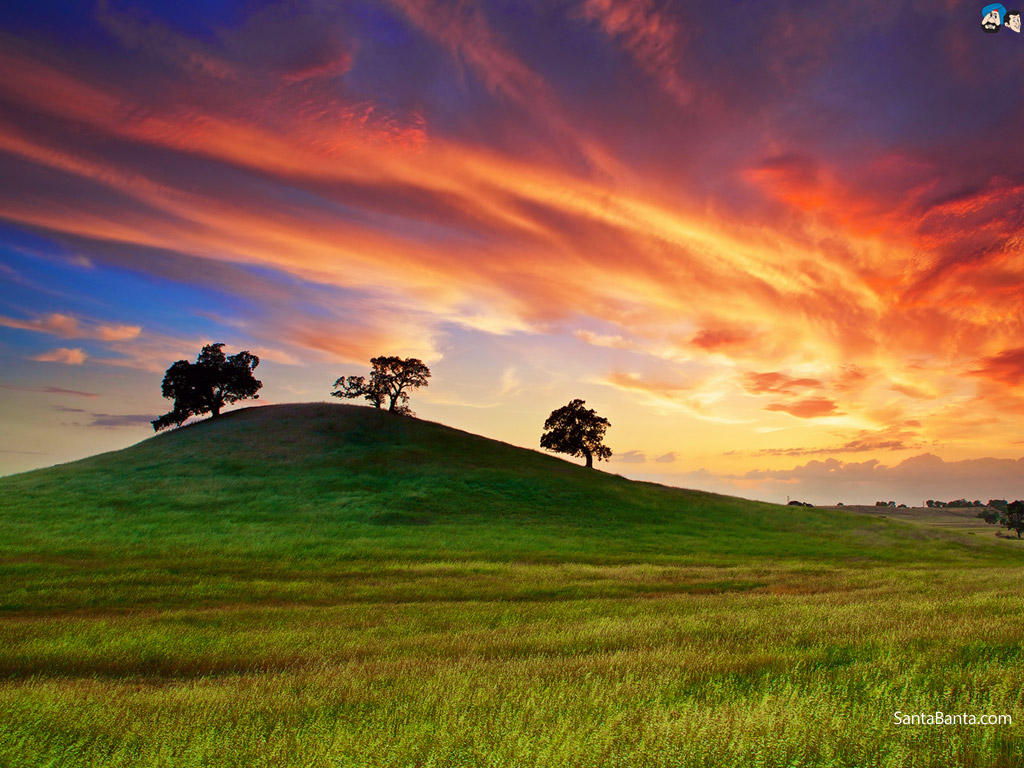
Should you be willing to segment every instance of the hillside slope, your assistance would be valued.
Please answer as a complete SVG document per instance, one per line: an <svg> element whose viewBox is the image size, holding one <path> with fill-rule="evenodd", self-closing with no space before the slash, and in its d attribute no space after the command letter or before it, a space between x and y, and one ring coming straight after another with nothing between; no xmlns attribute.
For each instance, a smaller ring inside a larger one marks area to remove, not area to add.
<svg viewBox="0 0 1024 768"><path fill-rule="evenodd" d="M303 563L372 558L579 562L726 563L755 558L868 558L886 560L1009 556L968 537L932 535L887 521L807 508L782 507L718 495L637 482L429 422L395 416L366 407L328 404L298 404L247 408L154 437L129 448L64 465L0 479L1 556L104 557L163 557L173 553L192 557Z"/></svg>

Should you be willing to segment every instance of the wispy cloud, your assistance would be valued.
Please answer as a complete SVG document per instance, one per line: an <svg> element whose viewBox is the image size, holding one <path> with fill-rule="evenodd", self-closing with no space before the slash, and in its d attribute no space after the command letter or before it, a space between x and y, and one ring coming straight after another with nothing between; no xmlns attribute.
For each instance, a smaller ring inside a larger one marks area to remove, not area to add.
<svg viewBox="0 0 1024 768"><path fill-rule="evenodd" d="M756 339L757 334L752 331L738 328L703 328L690 339L690 344L710 352L723 352L727 354L733 351L737 348L746 346Z"/></svg>
<svg viewBox="0 0 1024 768"><path fill-rule="evenodd" d="M62 413L81 414L89 418L87 422L75 422L75 426L107 428L118 428L127 427L150 426L156 415L136 414L112 414L92 412L84 409L59 405L54 405L54 410Z"/></svg>
<svg viewBox="0 0 1024 768"><path fill-rule="evenodd" d="M0 316L0 326L17 329L41 332L66 338L87 338L105 341L122 341L136 338L141 332L141 326L121 324L106 324L94 321L84 321L70 314L51 313L47 315L27 318L17 318Z"/></svg>
<svg viewBox="0 0 1024 768"><path fill-rule="evenodd" d="M672 17L660 11L653 0L584 0L581 9L584 18L597 21L608 36L620 41L642 70L654 78L661 89L681 105L685 105L693 98L694 92L693 86L680 75L681 53L686 37L680 24Z"/></svg>
<svg viewBox="0 0 1024 768"><path fill-rule="evenodd" d="M613 456L614 460L624 463L642 463L648 460L644 452L634 450L630 450Z"/></svg>
<svg viewBox="0 0 1024 768"><path fill-rule="evenodd" d="M32 386L10 385L0 384L0 388L10 390L49 394L64 395L69 395L90 398L98 397L100 393L94 393L49 386Z"/></svg>
<svg viewBox="0 0 1024 768"><path fill-rule="evenodd" d="M44 362L55 362L67 365L83 365L88 356L81 348L57 348L49 351L32 357L33 360Z"/></svg>
<svg viewBox="0 0 1024 768"><path fill-rule="evenodd" d="M828 416L838 415L837 404L832 400L822 397L813 397L798 399L787 402L773 403L765 406L765 410L783 412L804 419L818 418Z"/></svg>
<svg viewBox="0 0 1024 768"><path fill-rule="evenodd" d="M829 455L869 452L873 453L922 449L924 445L917 430L906 428L912 426L918 428L922 425L918 422L911 422L904 426L895 426L882 430L862 430L853 438L841 443L817 447L784 447L760 449L749 451L732 451L731 455L744 454L754 456L788 456Z"/></svg>
<svg viewBox="0 0 1024 768"><path fill-rule="evenodd" d="M1024 385L1024 347L1005 350L995 355L984 358L969 372L973 375L984 377L1010 386L1017 387Z"/></svg>
<svg viewBox="0 0 1024 768"><path fill-rule="evenodd" d="M126 414L107 414L98 413L92 414L93 420L86 426L106 428L113 428L147 426L151 426L151 422L154 418L154 414L134 414L130 415Z"/></svg>
<svg viewBox="0 0 1024 768"><path fill-rule="evenodd" d="M776 371L761 373L751 373L747 375L744 386L751 394L784 394L793 395L805 392L809 389L818 389L824 385L820 380L806 377L798 378Z"/></svg>

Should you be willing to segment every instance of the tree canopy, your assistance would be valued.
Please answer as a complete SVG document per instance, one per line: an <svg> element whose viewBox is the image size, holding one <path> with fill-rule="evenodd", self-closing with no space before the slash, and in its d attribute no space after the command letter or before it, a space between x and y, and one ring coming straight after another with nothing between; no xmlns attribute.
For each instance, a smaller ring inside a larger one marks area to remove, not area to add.
<svg viewBox="0 0 1024 768"><path fill-rule="evenodd" d="M163 397L174 400L174 408L169 412L151 422L155 431L171 426L178 426L193 415L212 413L213 417L218 417L223 406L247 398L259 399L258 391L263 383L255 379L253 372L259 363L259 358L246 350L230 356L225 356L222 342L204 346L195 363L184 360L177 361L166 371L162 384Z"/></svg>
<svg viewBox="0 0 1024 768"><path fill-rule="evenodd" d="M1018 540L1024 532L1024 501L1017 500L1008 504L1008 509L1004 519L1003 524L1007 529L1016 532Z"/></svg>
<svg viewBox="0 0 1024 768"><path fill-rule="evenodd" d="M336 397L350 399L363 397L377 408L382 408L387 401L389 411L405 415L414 415L408 404L409 398L408 390L428 386L428 379L431 375L429 368L420 360L416 358L403 359L396 356L381 356L370 359L372 370L368 380L363 376L338 377L334 385L336 389L331 394Z"/></svg>
<svg viewBox="0 0 1024 768"><path fill-rule="evenodd" d="M1016 500L1007 504L1004 500L997 500L1006 505L1005 510L997 506L993 509L993 502L989 502L989 508L981 511L977 516L992 524L999 524L1011 531L1015 532L1019 540L1024 530L1024 501Z"/></svg>
<svg viewBox="0 0 1024 768"><path fill-rule="evenodd" d="M605 418L597 415L594 410L585 408L585 400L575 399L568 404L553 411L544 423L545 433L541 436L540 445L545 449L586 459L586 467L593 468L593 459L606 460L612 456L612 450L603 444L605 433L611 423Z"/></svg>

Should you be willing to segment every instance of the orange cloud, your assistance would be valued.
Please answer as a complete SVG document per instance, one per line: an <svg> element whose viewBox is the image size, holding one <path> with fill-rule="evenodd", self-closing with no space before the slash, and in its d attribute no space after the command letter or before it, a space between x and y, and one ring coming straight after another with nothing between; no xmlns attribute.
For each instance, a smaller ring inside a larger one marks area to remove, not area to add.
<svg viewBox="0 0 1024 768"><path fill-rule="evenodd" d="M934 399L938 394L922 387L904 383L895 383L890 386L893 390L901 393L913 398L922 399Z"/></svg>
<svg viewBox="0 0 1024 768"><path fill-rule="evenodd" d="M998 354L979 360L976 367L970 371L971 375L979 376L1014 387L1024 386L1024 347L1004 350Z"/></svg>
<svg viewBox="0 0 1024 768"><path fill-rule="evenodd" d="M676 382L643 378L639 374L619 371L613 371L606 376L606 382L621 389L642 391L660 398L671 399L684 392L691 391L692 388Z"/></svg>
<svg viewBox="0 0 1024 768"><path fill-rule="evenodd" d="M585 330L577 330L574 335L581 340L591 345L611 348L616 349L635 349L637 345L618 334L600 334Z"/></svg>
<svg viewBox="0 0 1024 768"><path fill-rule="evenodd" d="M56 362L68 365L82 365L85 361L87 357L86 353L80 348L57 348L33 357L32 359L37 361Z"/></svg>
<svg viewBox="0 0 1024 768"><path fill-rule="evenodd" d="M921 427L918 422L908 422L903 425L875 431L863 430L855 437L842 443L819 447L768 448L748 452L755 456L785 456L830 455L836 454L920 449L924 446L917 431L907 427Z"/></svg>
<svg viewBox="0 0 1024 768"><path fill-rule="evenodd" d="M824 386L820 380L808 378L796 378L777 372L753 373L747 374L744 387L752 394L763 394L767 393L780 394L797 394L799 390L818 388Z"/></svg>
<svg viewBox="0 0 1024 768"><path fill-rule="evenodd" d="M100 324L90 321L84 326L79 319L67 314L52 313L43 317L21 319L0 316L0 326L42 332L67 338L92 338L104 341L123 341L137 337L141 332L141 326Z"/></svg>
<svg viewBox="0 0 1024 768"><path fill-rule="evenodd" d="M805 419L817 418L827 416L838 415L836 403L828 398L818 397L812 397L785 403L775 403L765 406L765 410L785 412L797 417Z"/></svg>
<svg viewBox="0 0 1024 768"><path fill-rule="evenodd" d="M104 341L123 341L135 338L141 333L141 326L131 325L101 325L96 328L97 338Z"/></svg>
<svg viewBox="0 0 1024 768"><path fill-rule="evenodd" d="M41 318L23 319L0 317L0 326L19 329L43 332L70 338L78 336L82 333L76 318L56 312Z"/></svg>
<svg viewBox="0 0 1024 768"><path fill-rule="evenodd" d="M765 281L788 283L798 290L787 270L755 256L756 249L697 219L685 219L654 202L615 193L600 185L484 153L433 142L431 151L412 154L400 148L386 154L373 146L373 174L394 176L387 186L431 189L444 217L469 215L489 228L518 234L533 245L529 251L499 244L500 259L481 261L447 243L443 249L425 243L414 244L309 212L278 208L274 218L253 214L255 200L241 205L183 195L169 186L46 147L25 136L6 135L6 146L38 162L92 178L138 200L169 218L119 212L14 208L7 204L5 214L14 219L85 236L181 250L198 255L218 253L286 269L309 279L338 281L355 287L388 284L420 295L435 307L448 302L450 313L469 294L491 313L504 310L505 324L516 325L511 315L543 317L568 302L599 307L612 301L644 301L658 310L677 307L684 283L657 273L664 256L651 251L645 272L595 248L589 269L566 271L564 257L540 261L526 254L541 246L562 248L563 238L537 219L521 212L518 199L555 212L587 242L592 230L613 228L639 245L657 233L675 249L709 248L721 255L714 270L689 256L698 284L728 286L741 310L743 291L756 295ZM291 178L301 171L309 183L328 178L360 184L370 165L369 144L361 151L358 135L343 163L329 154L317 154L308 141L289 142L217 120L204 120L195 130L153 131L159 117L147 117L145 124L105 126L136 140L170 142L174 147L213 156L226 151L225 159Z"/></svg>
<svg viewBox="0 0 1024 768"><path fill-rule="evenodd" d="M690 344L710 352L722 351L727 352L731 351L738 347L747 346L756 336L752 332L738 329L722 328L707 328L701 330L690 339Z"/></svg>

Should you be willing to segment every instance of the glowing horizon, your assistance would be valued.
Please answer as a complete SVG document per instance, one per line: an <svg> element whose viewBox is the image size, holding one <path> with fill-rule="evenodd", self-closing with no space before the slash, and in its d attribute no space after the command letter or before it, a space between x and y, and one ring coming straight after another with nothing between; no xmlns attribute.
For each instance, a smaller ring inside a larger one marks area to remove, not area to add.
<svg viewBox="0 0 1024 768"><path fill-rule="evenodd" d="M135 443L167 405L158 395L162 370L214 340L259 354L264 401L326 400L335 377L364 372L374 354L420 356L435 374L412 404L422 417L535 449L546 414L577 396L611 420L609 472L779 502L791 497L815 502L1023 497L1024 243L1024 168L1021 40L983 34L972 10L824 3L799 13L763 5L714 17L695 4L631 0L584 0L553 7L421 0L345 4L310 0L288 9L232 3L149 3L144 10L102 0L86 11L0 11L0 163L5 181L0 194L0 343L6 369L0 380L0 472L20 471Z"/></svg>

